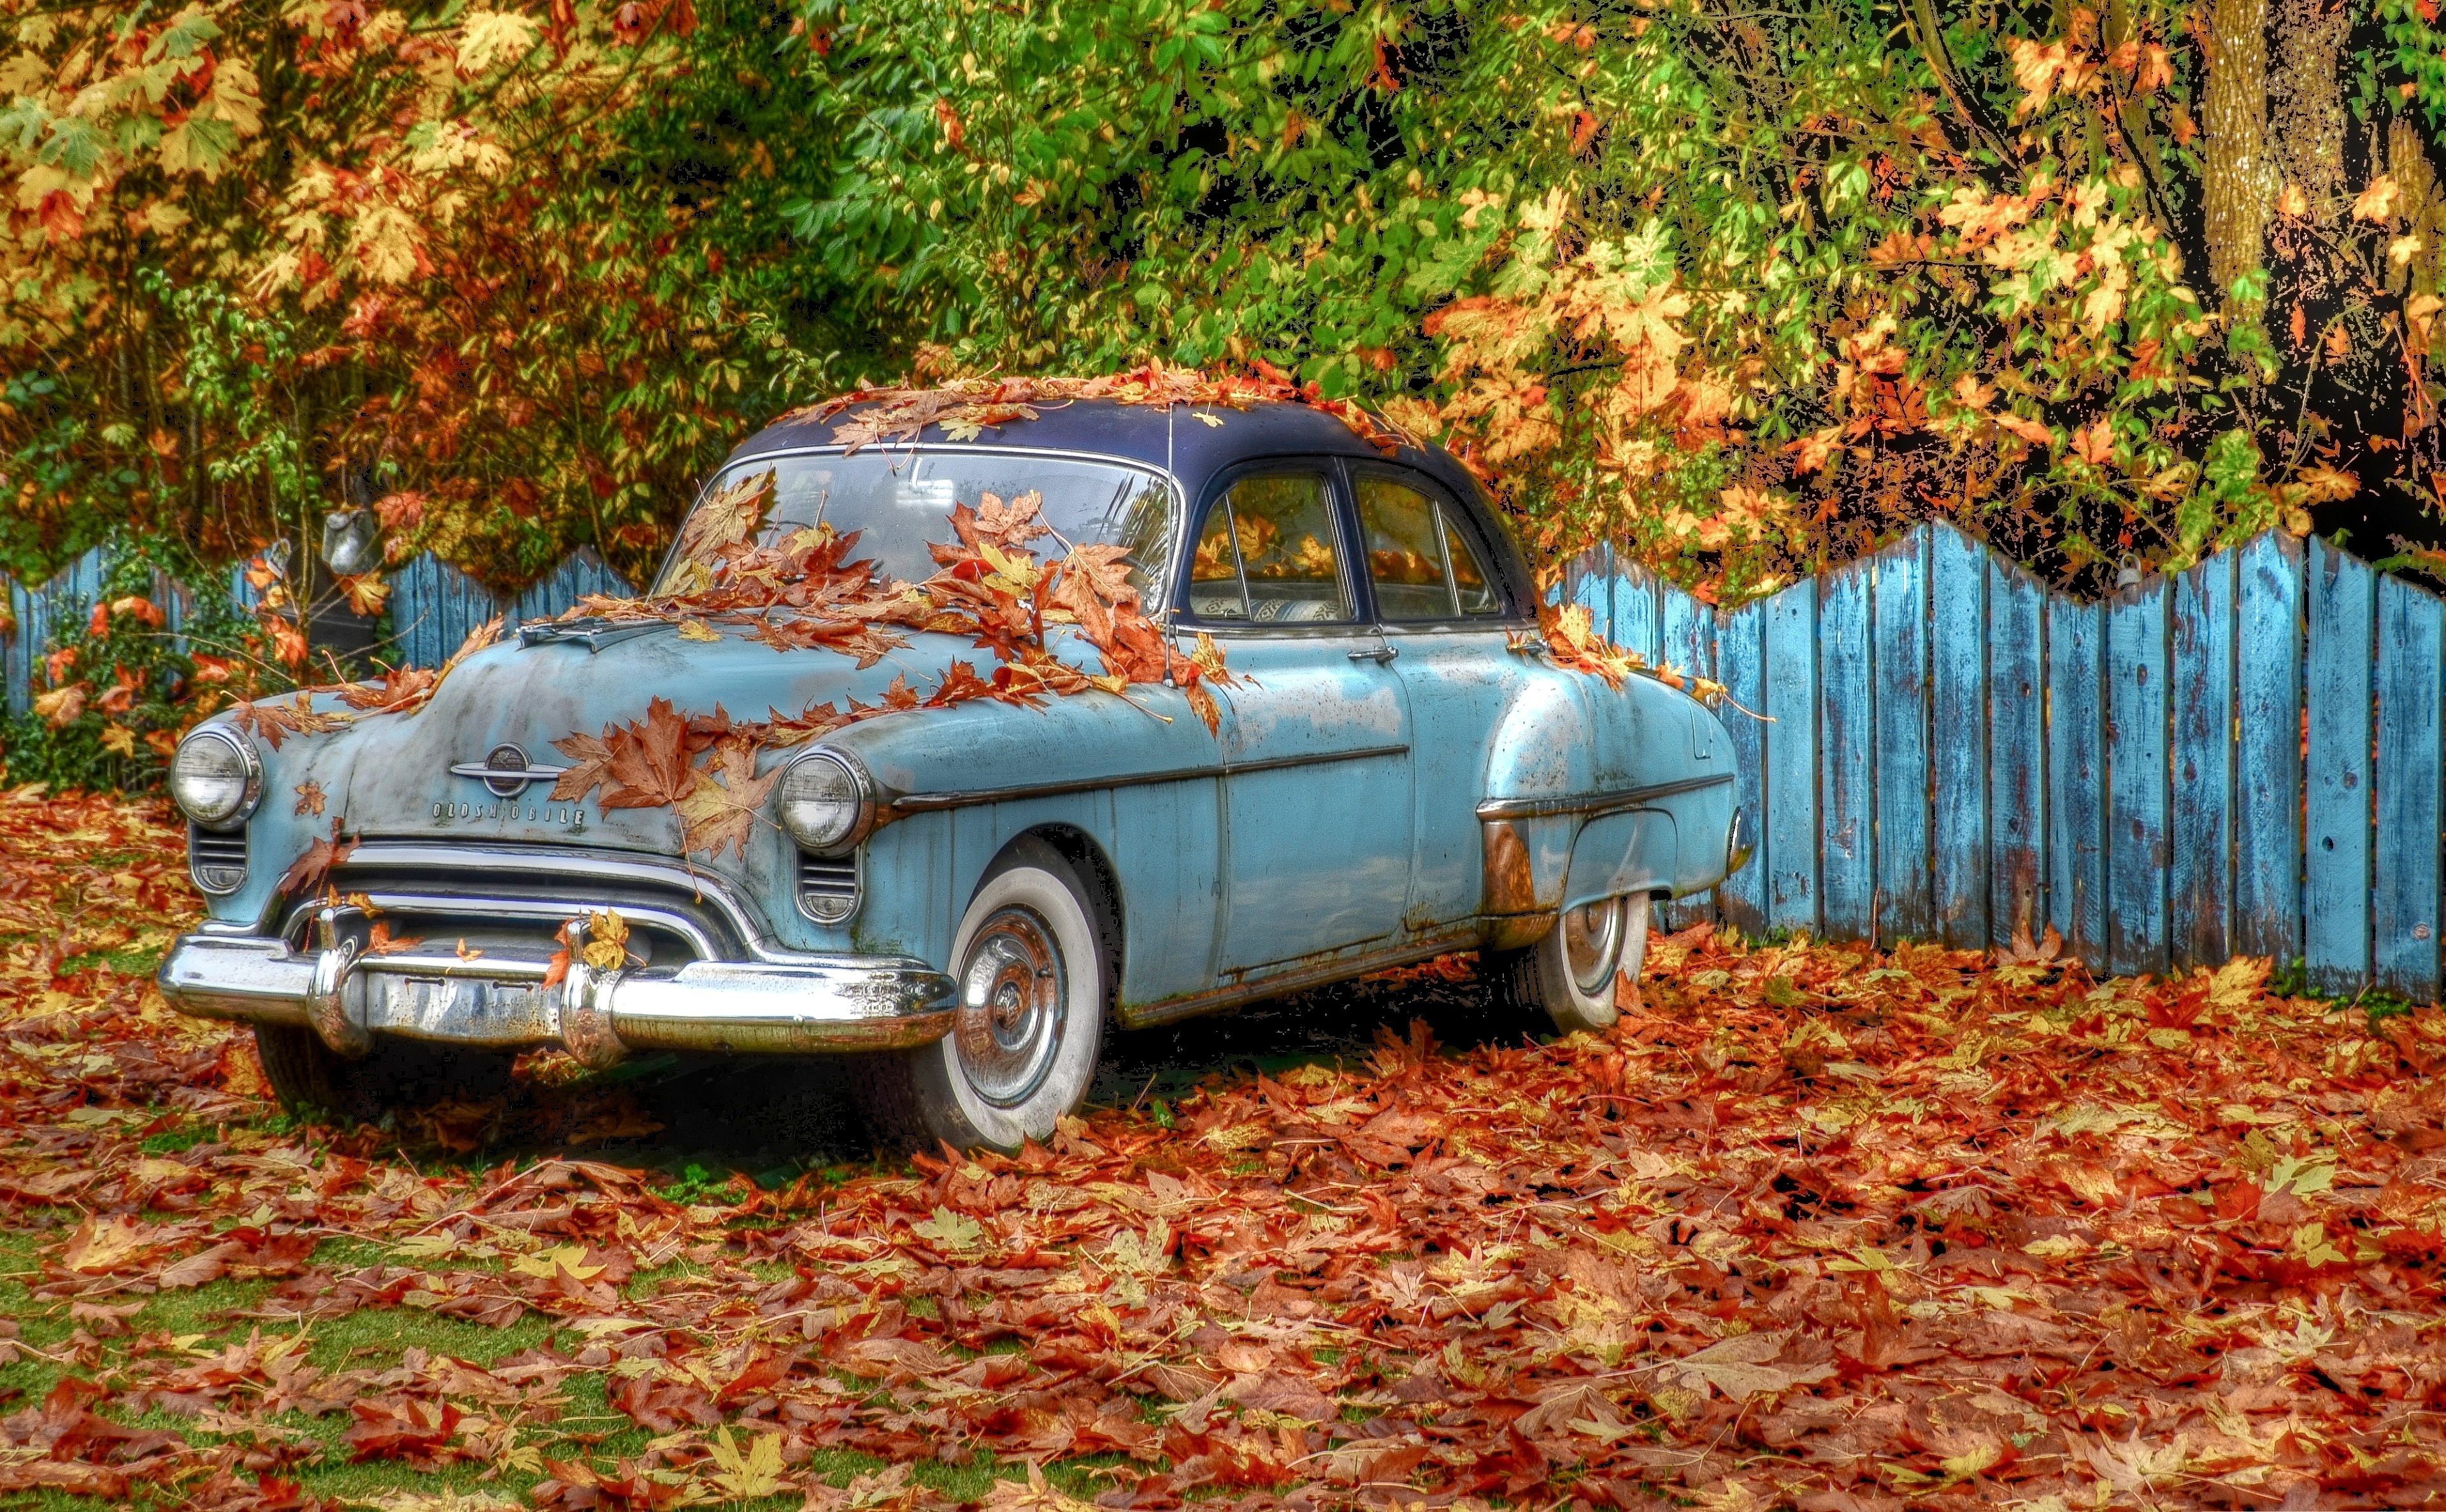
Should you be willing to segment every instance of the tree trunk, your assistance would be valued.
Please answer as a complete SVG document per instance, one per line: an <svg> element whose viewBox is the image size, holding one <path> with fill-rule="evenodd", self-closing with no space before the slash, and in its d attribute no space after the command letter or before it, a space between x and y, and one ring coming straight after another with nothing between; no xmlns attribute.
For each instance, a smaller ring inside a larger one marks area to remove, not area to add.
<svg viewBox="0 0 2446 1512"><path fill-rule="evenodd" d="M2267 0L2215 0L2207 35L2208 75L2205 108L2205 216L2212 282L2220 299L2227 297L2235 279L2261 268L2264 233L2275 196L2267 141Z"/></svg>
<svg viewBox="0 0 2446 1512"><path fill-rule="evenodd" d="M2277 27L2278 69L2272 82L2271 141L2274 175L2280 184L2299 187L2307 202L2311 220L2333 223L2348 202L2343 159L2346 121L2340 60L2351 19L2341 6L2330 7L2322 0L2280 0Z"/></svg>

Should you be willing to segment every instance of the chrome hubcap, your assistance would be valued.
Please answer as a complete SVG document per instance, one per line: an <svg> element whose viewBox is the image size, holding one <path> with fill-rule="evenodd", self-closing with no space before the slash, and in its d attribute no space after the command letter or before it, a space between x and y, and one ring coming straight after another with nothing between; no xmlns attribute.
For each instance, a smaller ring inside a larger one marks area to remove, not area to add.
<svg viewBox="0 0 2446 1512"><path fill-rule="evenodd" d="M1066 973L1050 927L1031 909L1012 905L994 912L973 937L962 970L960 1002L954 1039L960 1065L969 1086L984 1100L1006 1108L1022 1102L1037 1091L1050 1072L1061 1044L1066 1009Z"/></svg>
<svg viewBox="0 0 2446 1512"><path fill-rule="evenodd" d="M1624 910L1622 899L1609 899L1565 911L1562 922L1566 962L1575 986L1582 994L1593 996L1609 991L1617 968L1622 945Z"/></svg>

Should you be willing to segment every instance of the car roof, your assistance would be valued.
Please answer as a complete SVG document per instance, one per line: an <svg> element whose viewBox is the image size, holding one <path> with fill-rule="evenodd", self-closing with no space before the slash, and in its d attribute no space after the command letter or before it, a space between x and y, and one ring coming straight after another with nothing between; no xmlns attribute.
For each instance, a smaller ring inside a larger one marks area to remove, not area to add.
<svg viewBox="0 0 2446 1512"><path fill-rule="evenodd" d="M1384 456L1332 414L1293 401L1264 401L1240 410L1221 405L1134 405L1107 400L1041 402L1038 418L990 426L964 445L1090 453L1145 463L1170 471L1193 503L1203 497L1214 476L1244 461L1270 457L1331 455L1360 459ZM834 430L872 406L853 406L819 421L787 417L745 440L731 454L731 463L775 452L832 446ZM1392 458L1426 473L1466 499L1487 508L1484 495L1463 466L1432 442L1424 447L1402 445ZM940 428L929 426L914 444L943 443ZM876 450L910 443L875 442Z"/></svg>

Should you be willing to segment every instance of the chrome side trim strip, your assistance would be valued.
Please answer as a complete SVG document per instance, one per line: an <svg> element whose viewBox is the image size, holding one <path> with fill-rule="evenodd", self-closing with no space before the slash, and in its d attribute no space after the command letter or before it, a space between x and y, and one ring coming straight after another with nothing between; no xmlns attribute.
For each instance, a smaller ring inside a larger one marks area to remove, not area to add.
<svg viewBox="0 0 2446 1512"><path fill-rule="evenodd" d="M1551 797L1490 799L1477 804L1475 813L1482 822L1571 814L1580 814L1593 817L1641 807L1664 798L1729 783L1734 779L1730 774L1719 774L1624 790Z"/></svg>
<svg viewBox="0 0 2446 1512"><path fill-rule="evenodd" d="M906 795L892 799L886 806L897 815L1062 795L1101 790L1208 779L1268 771L1404 756L1412 749L1406 743L1345 751L1295 755L1244 762L1227 762L1153 772L991 789Z"/></svg>

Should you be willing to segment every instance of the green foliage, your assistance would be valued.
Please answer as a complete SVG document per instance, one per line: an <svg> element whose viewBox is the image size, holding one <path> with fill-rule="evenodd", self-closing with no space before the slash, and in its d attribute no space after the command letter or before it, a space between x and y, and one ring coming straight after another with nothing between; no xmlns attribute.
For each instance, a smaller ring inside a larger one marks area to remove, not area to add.
<svg viewBox="0 0 2446 1512"><path fill-rule="evenodd" d="M223 594L196 594L173 627L170 612L177 583L211 583L216 578L172 543L122 533L102 542L106 565L98 600L87 619L60 626L36 659L32 707L0 721L0 763L9 783L45 782L61 791L151 791L158 788L179 736L237 691L288 681L256 656L255 622L238 613Z"/></svg>

